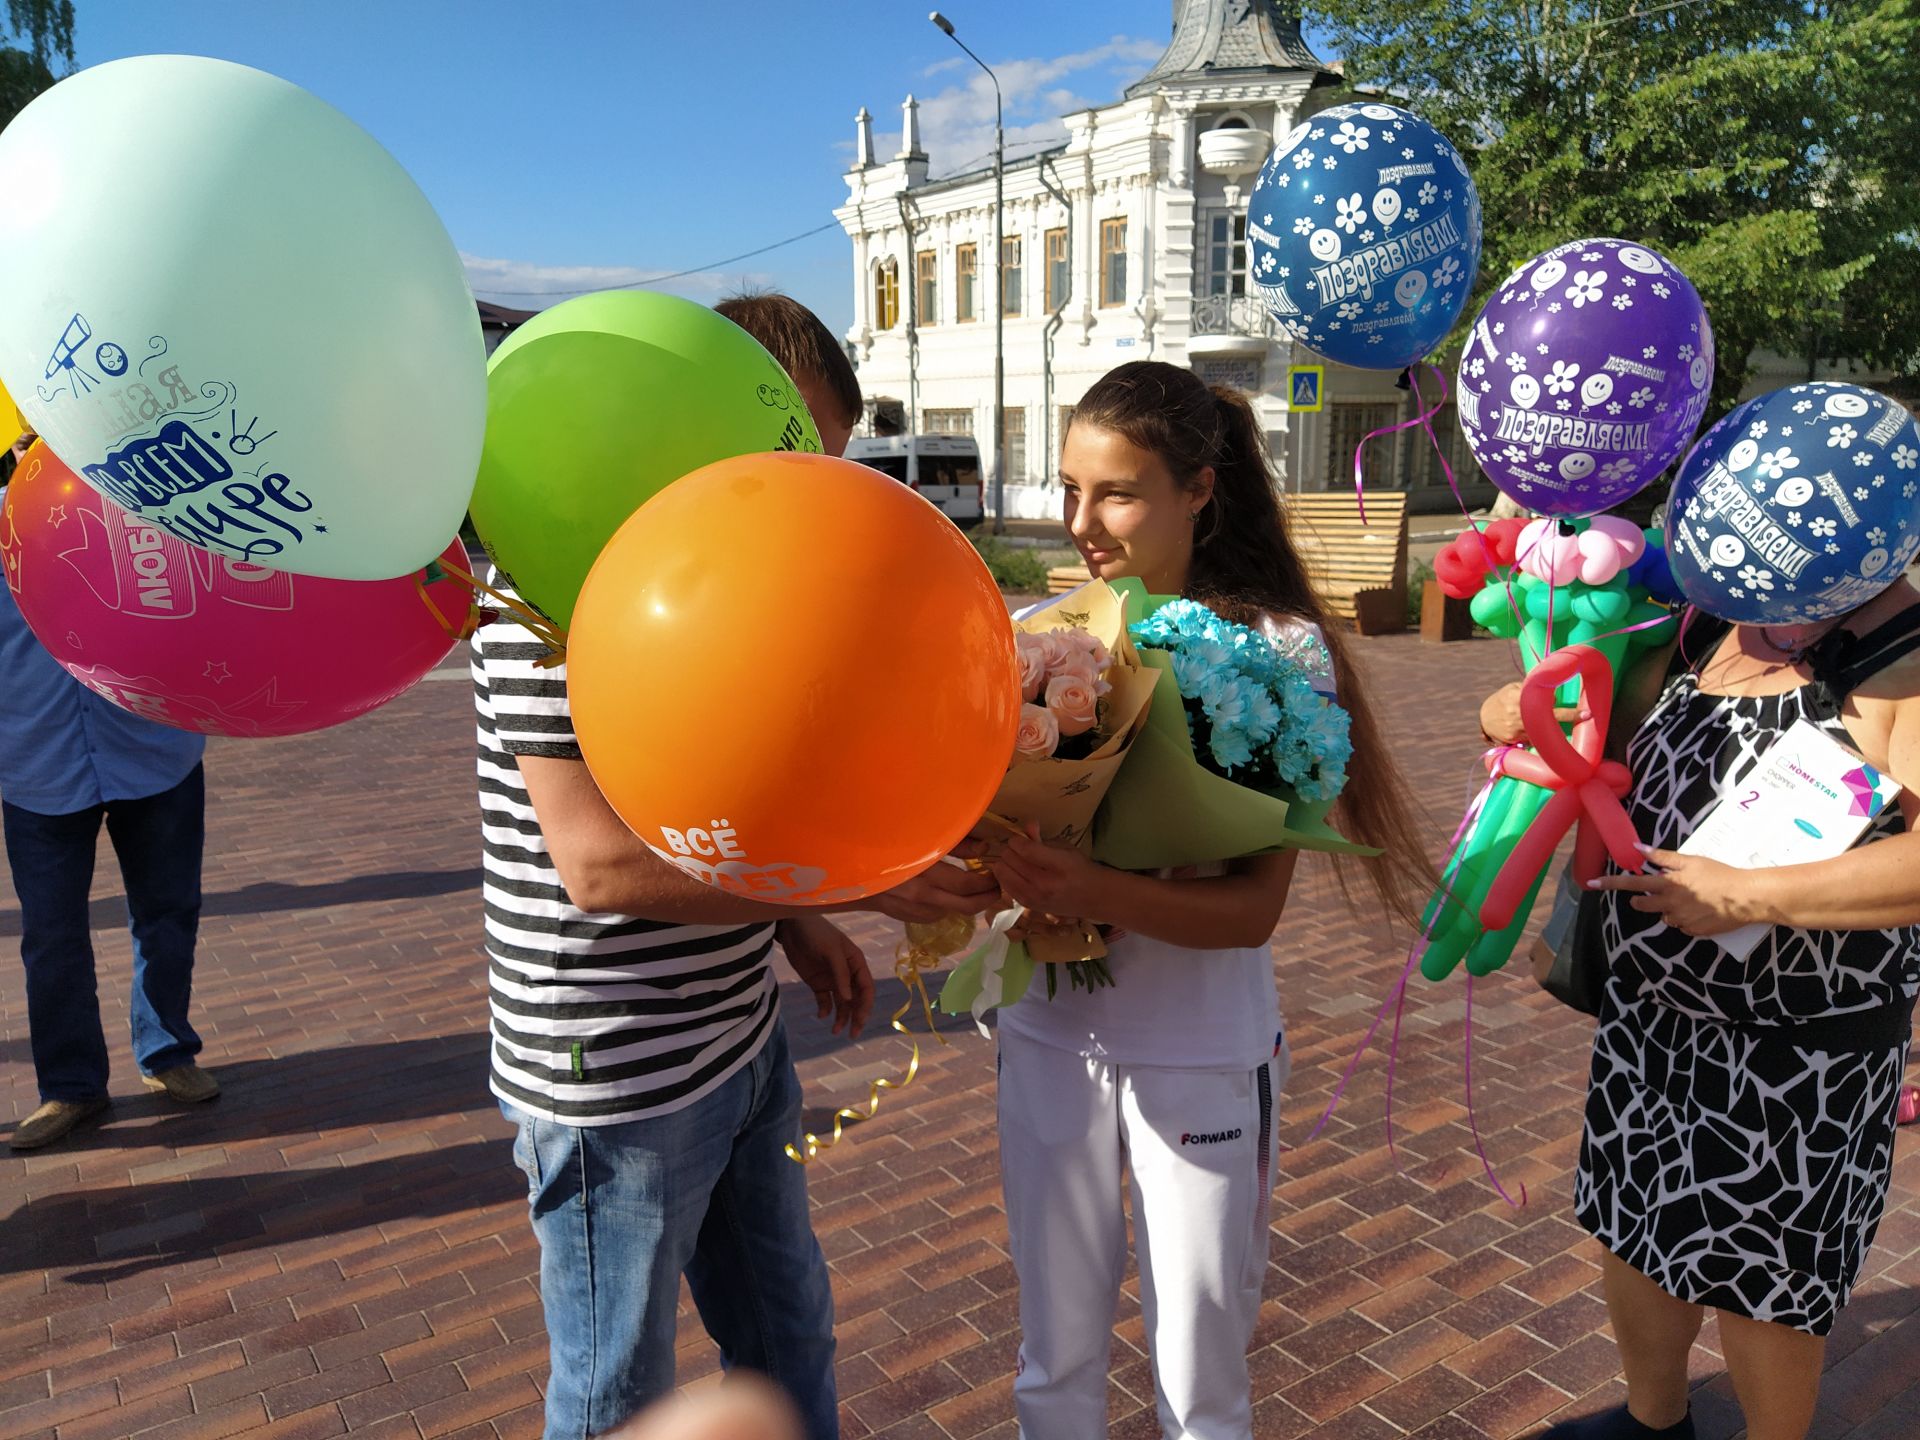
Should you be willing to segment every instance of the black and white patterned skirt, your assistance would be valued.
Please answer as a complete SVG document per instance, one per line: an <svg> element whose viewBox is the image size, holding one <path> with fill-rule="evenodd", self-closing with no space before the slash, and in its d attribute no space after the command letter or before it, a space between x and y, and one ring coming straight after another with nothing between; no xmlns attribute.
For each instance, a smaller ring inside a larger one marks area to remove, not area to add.
<svg viewBox="0 0 1920 1440"><path fill-rule="evenodd" d="M1627 999L1617 981L1610 989L1595 1043L1575 1193L1577 1217L1609 1250L1679 1299L1825 1336L1857 1278L1882 1215L1890 1183L1897 1098L1906 1060L1906 1045L1864 1052L1807 1050L1738 1026L1695 1018L1653 1001Z"/></svg>

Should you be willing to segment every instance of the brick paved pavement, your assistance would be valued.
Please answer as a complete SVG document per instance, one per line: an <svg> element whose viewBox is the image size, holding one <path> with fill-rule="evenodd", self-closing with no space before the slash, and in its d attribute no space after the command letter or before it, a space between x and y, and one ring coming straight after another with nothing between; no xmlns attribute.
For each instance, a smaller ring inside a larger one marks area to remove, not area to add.
<svg viewBox="0 0 1920 1440"><path fill-rule="evenodd" d="M452 669L346 730L296 740L215 744L199 1020L227 1095L189 1112L144 1095L120 1058L111 1122L48 1154L0 1159L0 1436L93 1437L536 1435L545 1369L535 1255L502 1119L486 1098L470 717L460 672ZM1385 1149L1383 1065L1370 1057L1321 1138L1301 1144L1399 962L1404 942L1347 917L1324 870L1308 864L1275 956L1296 1056L1268 1282L1253 1362L1259 1436L1463 1440L1533 1434L1547 1417L1611 1404L1620 1393L1590 1244L1568 1216L1588 1024L1507 971L1479 988L1474 1019L1478 1129L1503 1181L1531 1197L1517 1212L1493 1194L1473 1154L1461 1087L1462 993L1454 986L1415 991L1394 1100L1399 1170ZM958 1027L916 1083L814 1169L817 1221L836 1276L845 1434L859 1438L1009 1437L1017 1307L997 1189L990 1046ZM1902 1136L1893 1204L1857 1299L1838 1328L1817 1436L1870 1440L1920 1433L1920 1148ZM1441 828L1456 819L1471 772L1473 699L1509 665L1492 642L1429 649L1400 637L1366 642L1362 654L1395 699L1390 722ZM789 991L788 1009L816 1120L900 1062L904 1045L883 1031L851 1046L830 1041ZM1113 1340L1113 1435L1153 1436L1150 1375L1132 1282ZM11 953L0 964L0 1119L34 1103L21 992ZM128 957L110 863L95 890L104 1007L122 1058ZM1739 1426L1709 1331L1698 1361L1701 1434L1728 1438ZM689 1313L680 1348L683 1380L707 1383L717 1360ZM892 934L877 922L861 931L884 970ZM18 908L0 891L0 936L18 936Z"/></svg>

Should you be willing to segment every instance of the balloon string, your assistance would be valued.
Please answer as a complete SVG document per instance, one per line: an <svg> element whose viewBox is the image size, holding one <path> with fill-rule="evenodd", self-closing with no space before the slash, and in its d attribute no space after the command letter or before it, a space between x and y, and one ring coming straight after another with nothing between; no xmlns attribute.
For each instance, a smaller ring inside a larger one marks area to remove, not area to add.
<svg viewBox="0 0 1920 1440"><path fill-rule="evenodd" d="M1697 663L1687 655L1686 646L1687 634L1701 613L1696 606L1688 604L1682 614L1676 641L1681 658L1686 664L1689 670L1697 669Z"/></svg>
<svg viewBox="0 0 1920 1440"><path fill-rule="evenodd" d="M534 663L541 668L554 668L566 662L567 634L563 629L522 601L486 583L458 564L441 559L439 563L446 572L478 593L482 593L494 599L549 648L549 653Z"/></svg>
<svg viewBox="0 0 1920 1440"><path fill-rule="evenodd" d="M943 1048L950 1042L936 1029L932 1000L925 986L923 972L938 965L944 955L928 946L904 941L896 953L895 976L906 987L907 999L889 1020L891 1028L911 1041L911 1054L904 1073L898 1081L880 1075L869 1082L869 1097L864 1109L846 1106L834 1112L831 1136L823 1138L809 1131L803 1135L804 1150L790 1143L784 1148L788 1158L805 1166L818 1154L834 1146L843 1135L845 1121L871 1120L879 1110L883 1090L905 1090L917 1076L920 1065L920 1045L902 1021L919 1000L928 1031Z"/></svg>
<svg viewBox="0 0 1920 1440"><path fill-rule="evenodd" d="M1413 939L1405 965L1394 987L1380 1007L1366 1033L1343 1072L1322 1114L1301 1144L1310 1143L1328 1123L1344 1094L1362 1057L1370 1047L1391 1005L1396 1008L1393 1051L1389 1055L1388 1139L1390 1152L1393 1148L1390 1114L1391 1077L1397 1057L1399 1021L1397 1008L1422 957L1440 913L1445 908L1443 904L1423 921L1420 931ZM1497 767L1469 807L1448 844L1449 853L1457 851L1459 844L1476 822L1500 773ZM1459 859L1442 878L1442 890L1458 867ZM1284 1146L1289 1152L1300 1147Z"/></svg>
<svg viewBox="0 0 1920 1440"><path fill-rule="evenodd" d="M1482 527L1467 505L1460 490L1458 480L1431 421L1447 404L1450 394L1445 373L1428 361L1417 362L1432 371L1441 395L1432 407L1426 407L1416 367L1410 367L1408 373L1409 383L1417 405L1422 411L1411 424L1417 423L1425 432L1435 452L1445 481L1468 527L1474 533L1489 575L1497 577L1504 590L1518 632L1524 630L1525 624L1506 567L1500 566ZM1519 568L1517 556L1514 568Z"/></svg>
<svg viewBox="0 0 1920 1440"><path fill-rule="evenodd" d="M457 624L447 618L427 589L429 585L447 578L449 573L443 563L437 560L432 562L414 577L414 590L440 627L456 642L470 639L481 624L481 612L476 595L470 599L465 618Z"/></svg>
<svg viewBox="0 0 1920 1440"><path fill-rule="evenodd" d="M1596 636L1586 638L1578 643L1590 646L1596 645L1601 641L1620 637L1668 624L1673 618L1671 613L1611 630Z"/></svg>
<svg viewBox="0 0 1920 1440"><path fill-rule="evenodd" d="M1555 635L1555 612L1558 587L1549 581L1547 587L1547 604L1543 650L1541 654L1536 656L1533 663L1537 665L1557 650Z"/></svg>
<svg viewBox="0 0 1920 1440"><path fill-rule="evenodd" d="M1466 981L1465 1006L1465 1058L1464 1067L1467 1114L1476 1152L1482 1163L1484 1172L1500 1197L1513 1208L1522 1208L1527 1202L1527 1191L1524 1182L1519 1185L1521 1199L1516 1203L1502 1185L1494 1171L1479 1134L1473 1097L1472 1036L1473 1022L1472 1004L1473 990L1473 975L1469 970Z"/></svg>
<svg viewBox="0 0 1920 1440"><path fill-rule="evenodd" d="M1431 434L1431 421L1446 403L1445 376L1441 376L1442 398L1430 409L1426 409L1409 419L1372 430L1358 442L1354 455L1353 468L1357 507L1362 524L1367 524L1365 508L1364 458L1367 446L1374 440L1406 430L1425 427ZM1415 380L1414 391L1417 409L1424 405ZM1438 368L1428 365L1439 376ZM1407 374L1412 377L1412 368Z"/></svg>

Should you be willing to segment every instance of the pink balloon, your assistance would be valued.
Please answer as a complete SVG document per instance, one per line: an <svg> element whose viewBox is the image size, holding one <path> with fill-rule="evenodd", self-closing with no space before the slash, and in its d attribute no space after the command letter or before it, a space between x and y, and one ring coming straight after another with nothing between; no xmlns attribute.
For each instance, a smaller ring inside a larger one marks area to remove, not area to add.
<svg viewBox="0 0 1920 1440"><path fill-rule="evenodd" d="M1615 541L1605 534L1591 529L1580 534L1577 538L1581 558L1579 577L1586 584L1597 587L1606 585L1624 567L1621 552Z"/></svg>
<svg viewBox="0 0 1920 1440"><path fill-rule="evenodd" d="M1531 521L1522 533L1516 549L1519 569L1557 587L1579 581L1592 586L1603 586L1638 559L1645 549L1645 534L1629 522L1614 516L1597 516L1577 535L1560 534L1558 521L1548 518Z"/></svg>
<svg viewBox="0 0 1920 1440"><path fill-rule="evenodd" d="M1569 584L1580 577L1582 558L1578 535L1561 534L1556 520L1549 518L1532 521L1521 534L1516 550L1518 568L1556 587Z"/></svg>
<svg viewBox="0 0 1920 1440"><path fill-rule="evenodd" d="M177 728L227 736L280 736L325 729L371 711L407 690L449 653L469 610L470 591L451 578L425 583L423 574L369 583L294 575L220 557L157 529L79 480L41 442L22 460L8 488L0 526L0 553L9 587L32 632L69 673L120 707ZM441 558L465 568L465 550L456 539Z"/></svg>
<svg viewBox="0 0 1920 1440"><path fill-rule="evenodd" d="M1625 564L1629 566L1640 559L1646 548L1646 532L1629 519L1614 515L1594 516L1589 523L1588 533L1599 533L1608 537L1619 547Z"/></svg>

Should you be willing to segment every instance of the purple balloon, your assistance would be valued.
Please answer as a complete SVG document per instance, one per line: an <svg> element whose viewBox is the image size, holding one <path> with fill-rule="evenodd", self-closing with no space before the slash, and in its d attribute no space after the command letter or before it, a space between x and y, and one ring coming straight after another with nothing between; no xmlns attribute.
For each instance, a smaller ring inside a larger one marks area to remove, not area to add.
<svg viewBox="0 0 1920 1440"><path fill-rule="evenodd" d="M1478 316L1460 361L1456 385L1461 425L1479 465L1503 492L1535 513L1554 516L1590 515L1616 506L1650 483L1682 455L1707 408L1714 374L1713 332L1698 293L1679 269L1656 251L1621 240L1601 238L1567 243L1532 259L1507 278Z"/></svg>

